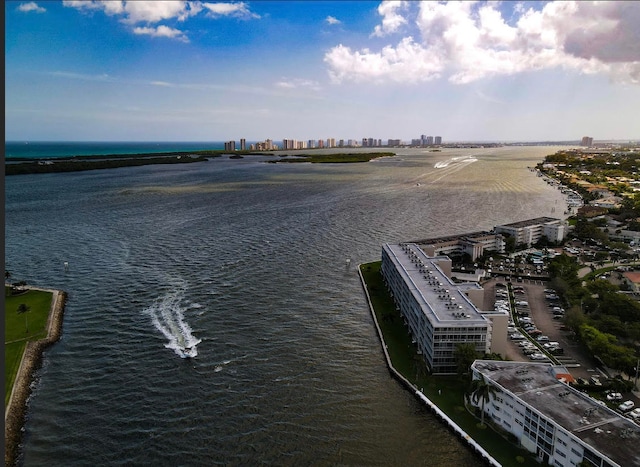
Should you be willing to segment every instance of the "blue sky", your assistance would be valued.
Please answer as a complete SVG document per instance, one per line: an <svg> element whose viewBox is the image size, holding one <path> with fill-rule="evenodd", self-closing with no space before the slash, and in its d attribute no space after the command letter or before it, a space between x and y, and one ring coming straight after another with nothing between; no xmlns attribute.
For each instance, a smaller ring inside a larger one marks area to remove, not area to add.
<svg viewBox="0 0 640 467"><path fill-rule="evenodd" d="M187 141L311 139L417 138L421 135L441 135L444 141L496 140L504 141L575 140L587 135L600 139L640 139L640 27L640 2L403 2L332 1L270 2L145 1L5 2L5 140Z"/></svg>

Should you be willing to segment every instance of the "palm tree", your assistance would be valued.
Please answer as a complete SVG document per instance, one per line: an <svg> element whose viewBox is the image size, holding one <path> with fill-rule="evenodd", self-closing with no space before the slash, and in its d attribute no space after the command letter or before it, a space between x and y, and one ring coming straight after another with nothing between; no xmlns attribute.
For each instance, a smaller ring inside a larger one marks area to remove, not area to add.
<svg viewBox="0 0 640 467"><path fill-rule="evenodd" d="M481 402L481 426L484 426L484 420L485 410L484 412L485 403L489 401L492 395L493 397L497 391L493 385L489 384L482 374L480 374L480 378L472 380L471 393L471 399L474 404Z"/></svg>
<svg viewBox="0 0 640 467"><path fill-rule="evenodd" d="M31 308L27 305L23 303L22 303L18 306L17 310L17 314L24 314L25 316L25 327L26 331L24 332L28 333L28 325L27 314L30 309Z"/></svg>

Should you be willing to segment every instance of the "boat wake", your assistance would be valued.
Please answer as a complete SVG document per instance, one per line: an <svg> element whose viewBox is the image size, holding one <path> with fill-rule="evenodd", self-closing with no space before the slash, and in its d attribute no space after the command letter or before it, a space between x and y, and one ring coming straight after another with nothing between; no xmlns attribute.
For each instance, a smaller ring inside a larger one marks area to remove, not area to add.
<svg viewBox="0 0 640 467"><path fill-rule="evenodd" d="M192 330L185 320L184 313L186 307L181 306L185 292L183 288L168 293L163 297L155 301L151 306L143 311L150 316L153 324L157 330L161 332L168 341L165 345L166 348L173 350L176 354L182 358L192 358L197 356L197 345L202 341L192 334Z"/></svg>
<svg viewBox="0 0 640 467"><path fill-rule="evenodd" d="M448 160L436 162L434 165L434 168L439 169L446 168L452 165L467 164L478 161L478 159L470 154L469 156L464 156L454 157Z"/></svg>

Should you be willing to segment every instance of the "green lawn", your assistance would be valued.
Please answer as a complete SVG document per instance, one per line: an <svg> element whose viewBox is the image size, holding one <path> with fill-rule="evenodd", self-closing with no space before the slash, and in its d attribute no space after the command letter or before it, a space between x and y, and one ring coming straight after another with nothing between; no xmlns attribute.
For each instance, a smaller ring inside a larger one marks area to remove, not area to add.
<svg viewBox="0 0 640 467"><path fill-rule="evenodd" d="M478 420L464 408L464 396L468 391L470 383L467 377L449 376L435 376L429 375L422 356L417 354L417 350L392 299L387 292L380 273L381 262L362 264L361 269L378 323L381 329L394 368L418 388L459 426L498 461L503 465L539 466L533 455L511 443L501 436L496 436L496 432L490 428L480 428ZM522 462L515 461L520 455ZM485 423L489 422L485 417Z"/></svg>
<svg viewBox="0 0 640 467"><path fill-rule="evenodd" d="M47 334L46 326L52 301L52 293L32 290L16 295L11 295L9 287L5 287L5 408L7 404L27 341L43 339ZM22 304L28 305L29 309L26 313L17 313L18 307Z"/></svg>

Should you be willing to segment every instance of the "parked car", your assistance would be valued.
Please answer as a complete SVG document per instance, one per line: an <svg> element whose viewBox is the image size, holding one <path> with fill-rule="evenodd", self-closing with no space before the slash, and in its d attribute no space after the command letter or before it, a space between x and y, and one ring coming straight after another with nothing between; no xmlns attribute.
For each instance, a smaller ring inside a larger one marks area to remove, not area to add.
<svg viewBox="0 0 640 467"><path fill-rule="evenodd" d="M634 408L635 405L633 401L629 400L627 400L619 405L618 408L620 411L625 412L629 411Z"/></svg>
<svg viewBox="0 0 640 467"><path fill-rule="evenodd" d="M640 408L635 408L629 413L629 417L630 417L635 420L636 420L640 419Z"/></svg>
<svg viewBox="0 0 640 467"><path fill-rule="evenodd" d="M608 401L617 401L622 399L622 394L617 392L611 392L607 394L606 397ZM636 409L634 410L638 410L640 409Z"/></svg>

